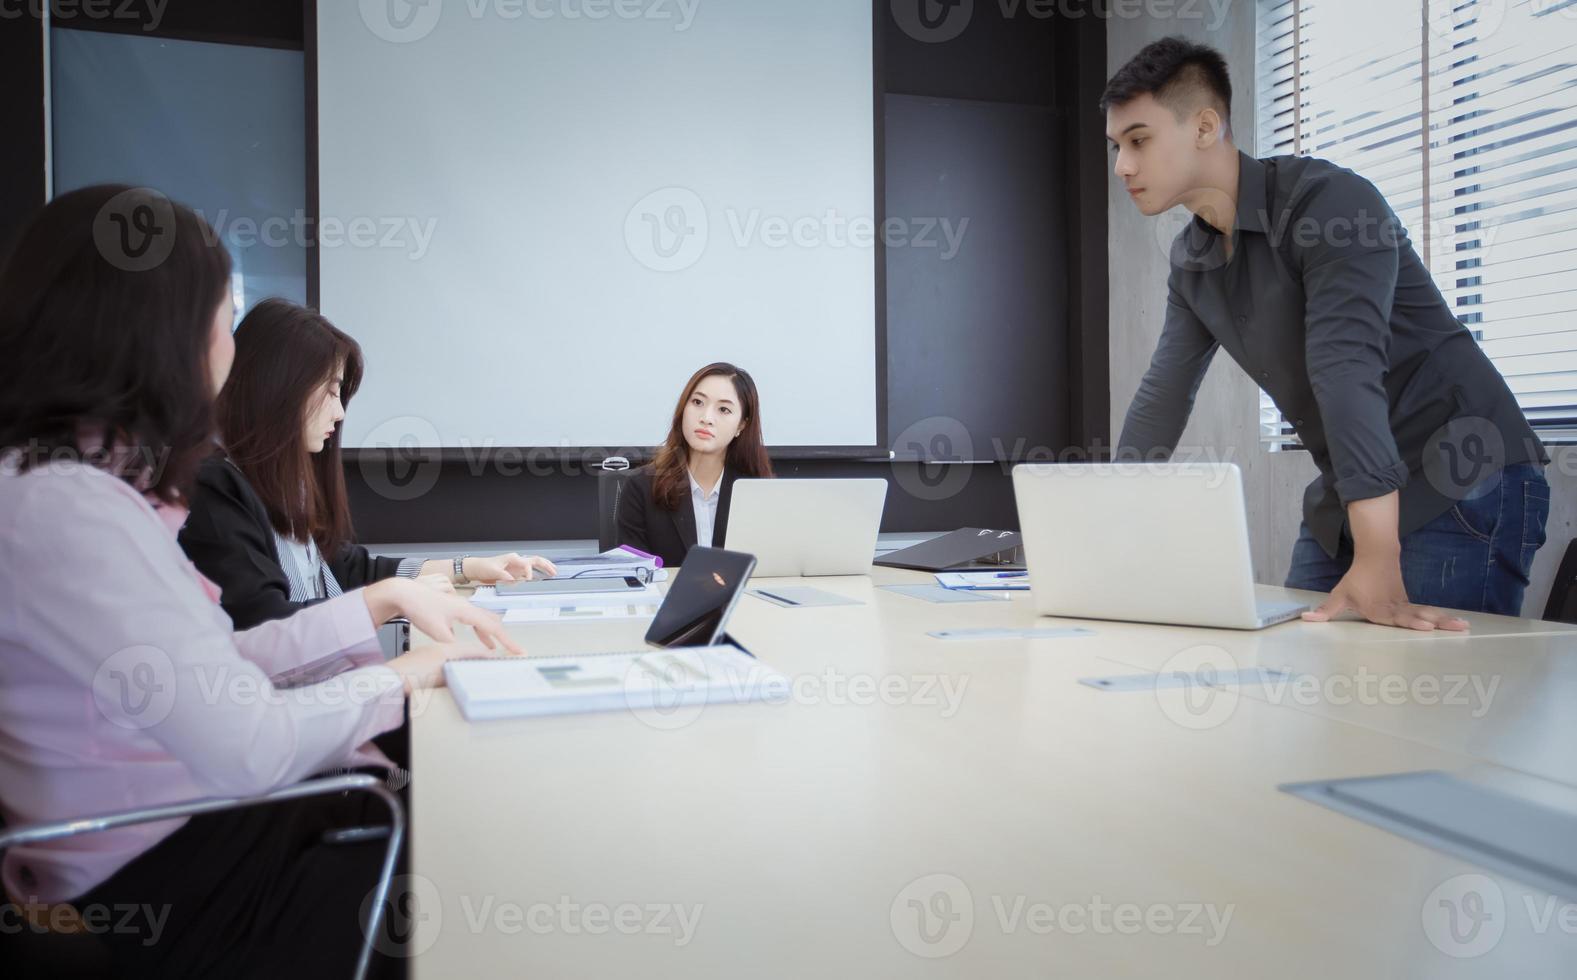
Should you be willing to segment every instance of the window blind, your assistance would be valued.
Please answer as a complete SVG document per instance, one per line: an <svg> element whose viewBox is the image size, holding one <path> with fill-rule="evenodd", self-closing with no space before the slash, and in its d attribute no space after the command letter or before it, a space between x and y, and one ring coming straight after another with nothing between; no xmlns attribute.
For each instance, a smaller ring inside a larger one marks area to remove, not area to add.
<svg viewBox="0 0 1577 980"><path fill-rule="evenodd" d="M1257 155L1314 155L1350 168L1374 182L1400 217L1454 312L1469 327L1503 375L1533 426L1549 441L1577 441L1577 0L1427 0L1385 4L1370 0L1258 0L1256 71ZM1261 393L1261 435L1273 450L1297 446L1295 435L1267 396Z"/></svg>

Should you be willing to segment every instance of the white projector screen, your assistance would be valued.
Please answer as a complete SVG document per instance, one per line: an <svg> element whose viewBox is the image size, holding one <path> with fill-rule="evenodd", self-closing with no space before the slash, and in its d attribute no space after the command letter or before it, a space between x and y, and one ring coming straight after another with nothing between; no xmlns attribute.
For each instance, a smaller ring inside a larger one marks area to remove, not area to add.
<svg viewBox="0 0 1577 980"><path fill-rule="evenodd" d="M876 281L872 5L862 0L427 0L340 0L317 3L318 299L322 312L362 344L368 373L344 424L347 447L632 447L659 444L685 379L708 361L733 361L756 377L768 446L871 447L877 444Z"/></svg>

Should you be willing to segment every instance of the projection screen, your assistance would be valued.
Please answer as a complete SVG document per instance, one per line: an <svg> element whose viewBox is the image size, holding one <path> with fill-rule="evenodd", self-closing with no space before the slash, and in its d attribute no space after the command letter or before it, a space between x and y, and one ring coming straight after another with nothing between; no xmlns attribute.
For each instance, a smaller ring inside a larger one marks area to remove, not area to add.
<svg viewBox="0 0 1577 980"><path fill-rule="evenodd" d="M642 446L660 443L686 378L708 361L732 361L756 377L768 446L873 447L878 442L877 265L871 4L857 0L431 0L316 3L317 285L320 309L363 346L368 373L345 421L345 446L558 447Z"/></svg>

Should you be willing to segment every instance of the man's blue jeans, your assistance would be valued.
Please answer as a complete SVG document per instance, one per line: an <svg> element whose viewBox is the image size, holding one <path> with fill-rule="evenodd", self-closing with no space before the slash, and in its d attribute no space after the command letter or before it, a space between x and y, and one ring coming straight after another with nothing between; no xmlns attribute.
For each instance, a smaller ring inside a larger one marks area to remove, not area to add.
<svg viewBox="0 0 1577 980"><path fill-rule="evenodd" d="M1515 616L1519 615L1534 555L1543 544L1550 505L1550 490L1540 466L1526 463L1508 466L1491 475L1448 511L1401 539L1401 567L1408 598L1416 604ZM1353 544L1344 533L1335 559L1328 556L1303 525L1293 551L1286 587L1330 592L1353 563Z"/></svg>

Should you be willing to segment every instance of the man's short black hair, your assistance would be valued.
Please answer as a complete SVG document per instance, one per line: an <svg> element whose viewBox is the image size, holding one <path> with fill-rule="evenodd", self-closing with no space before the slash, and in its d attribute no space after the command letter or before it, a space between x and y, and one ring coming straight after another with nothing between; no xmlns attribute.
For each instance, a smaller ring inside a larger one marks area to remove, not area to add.
<svg viewBox="0 0 1577 980"><path fill-rule="evenodd" d="M1214 48L1174 36L1155 41L1145 47L1112 76L1101 97L1100 108L1102 113L1147 94L1171 108L1180 118L1191 105L1190 95L1200 91L1207 93L1217 103L1226 127L1230 133L1231 84L1225 58Z"/></svg>

